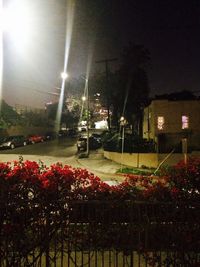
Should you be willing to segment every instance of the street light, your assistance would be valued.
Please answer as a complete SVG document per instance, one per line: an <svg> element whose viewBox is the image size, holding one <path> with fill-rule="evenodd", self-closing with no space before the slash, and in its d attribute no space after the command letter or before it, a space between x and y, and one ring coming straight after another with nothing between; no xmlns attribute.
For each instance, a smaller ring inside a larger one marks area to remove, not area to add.
<svg viewBox="0 0 200 267"><path fill-rule="evenodd" d="M38 30L38 26L36 23L35 15L36 17L36 11L34 7L27 3L29 1L23 0L13 0L11 1L1 1L0 8L0 25L1 31L5 32L5 36L9 36L14 49L16 49L16 52L26 54L30 58L31 52L29 51L32 47L33 42L31 41L36 37L35 35ZM3 4L3 2L8 2L6 3Z"/></svg>
<svg viewBox="0 0 200 267"><path fill-rule="evenodd" d="M69 76L68 73L64 72L61 73L61 78L64 80L66 80L68 77Z"/></svg>
<svg viewBox="0 0 200 267"><path fill-rule="evenodd" d="M122 168L122 164L124 149L124 142L125 130L126 120L123 115L122 117L121 115L120 121L120 125L122 128L122 140L121 155L121 170Z"/></svg>
<svg viewBox="0 0 200 267"><path fill-rule="evenodd" d="M57 112L56 117L56 122L55 129L57 133L60 130L61 118L63 106L64 98L65 92L64 94L65 88L65 81L68 77L68 74L66 72L62 72L61 74L62 82L60 95L59 99Z"/></svg>
<svg viewBox="0 0 200 267"><path fill-rule="evenodd" d="M86 97L84 96L82 96L82 101L86 102L84 101L86 101Z"/></svg>

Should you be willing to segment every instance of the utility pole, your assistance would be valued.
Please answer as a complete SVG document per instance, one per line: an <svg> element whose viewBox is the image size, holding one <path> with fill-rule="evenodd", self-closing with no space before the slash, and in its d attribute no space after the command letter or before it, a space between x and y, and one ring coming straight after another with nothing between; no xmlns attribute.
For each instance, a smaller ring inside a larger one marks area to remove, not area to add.
<svg viewBox="0 0 200 267"><path fill-rule="evenodd" d="M108 58L110 59L105 59L97 61L95 62L98 63L103 63L105 64L105 68L106 82L106 88L107 104L107 110L108 124L108 128L110 131L110 102L108 94L108 83L109 71L108 64L111 62L119 60L116 58Z"/></svg>

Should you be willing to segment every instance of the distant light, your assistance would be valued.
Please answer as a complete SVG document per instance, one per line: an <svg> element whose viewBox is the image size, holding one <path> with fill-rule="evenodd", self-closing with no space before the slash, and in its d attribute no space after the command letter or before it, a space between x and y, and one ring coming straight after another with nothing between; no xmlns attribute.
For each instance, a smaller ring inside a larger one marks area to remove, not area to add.
<svg viewBox="0 0 200 267"><path fill-rule="evenodd" d="M52 105L53 103L51 100L50 102L48 102L44 105Z"/></svg>
<svg viewBox="0 0 200 267"><path fill-rule="evenodd" d="M101 120L103 121L99 121L95 122L95 129L108 129L108 125L107 120Z"/></svg>
<svg viewBox="0 0 200 267"><path fill-rule="evenodd" d="M68 78L69 77L68 73L64 72L61 73L61 78L64 80Z"/></svg>
<svg viewBox="0 0 200 267"><path fill-rule="evenodd" d="M84 96L82 96L82 101L86 101L86 97Z"/></svg>

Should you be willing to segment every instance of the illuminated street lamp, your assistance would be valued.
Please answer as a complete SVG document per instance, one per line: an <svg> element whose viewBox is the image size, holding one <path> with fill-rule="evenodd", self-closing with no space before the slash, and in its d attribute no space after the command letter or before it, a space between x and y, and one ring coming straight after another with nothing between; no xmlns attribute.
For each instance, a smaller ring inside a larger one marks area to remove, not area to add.
<svg viewBox="0 0 200 267"><path fill-rule="evenodd" d="M84 101L86 101L86 97L84 96L82 96L82 101L86 102Z"/></svg>
<svg viewBox="0 0 200 267"><path fill-rule="evenodd" d="M61 77L64 81L65 80L69 77L68 73L64 72L61 73Z"/></svg>
<svg viewBox="0 0 200 267"><path fill-rule="evenodd" d="M16 54L20 54L21 58L25 59L27 55L31 63L33 59L30 59L32 45L35 36L33 35L38 31L36 23L35 14L36 14L34 8L30 5L30 1L23 0L19 0L5 1L1 0L0 3L0 104L2 98L3 64L4 53L3 48L4 39L5 37L5 42L10 41L9 48L11 44L13 50ZM12 51L9 49L5 49L5 53ZM16 56L12 56L13 60L15 60ZM19 67L19 62L17 59L17 64ZM1 103L0 106L1 109Z"/></svg>
<svg viewBox="0 0 200 267"><path fill-rule="evenodd" d="M60 129L61 119L63 106L65 94L65 81L68 77L68 74L66 72L62 72L61 74L62 82L60 95L59 100L57 112L56 117L56 122L55 129L57 133Z"/></svg>
<svg viewBox="0 0 200 267"><path fill-rule="evenodd" d="M35 22L35 12L34 8L30 8L30 4L27 4L28 1L22 0L19 1L15 0L11 0L13 1L8 1L3 5L1 0L0 9L0 13L1 11L0 18L0 25L1 31L3 31L10 39L11 37L12 42L14 45L13 47L18 49L15 51L20 52L18 51L25 53L30 51L26 50L31 48L32 41L37 28L37 26Z"/></svg>
<svg viewBox="0 0 200 267"><path fill-rule="evenodd" d="M121 127L124 123L125 119L123 116L122 116L121 115L120 122Z"/></svg>

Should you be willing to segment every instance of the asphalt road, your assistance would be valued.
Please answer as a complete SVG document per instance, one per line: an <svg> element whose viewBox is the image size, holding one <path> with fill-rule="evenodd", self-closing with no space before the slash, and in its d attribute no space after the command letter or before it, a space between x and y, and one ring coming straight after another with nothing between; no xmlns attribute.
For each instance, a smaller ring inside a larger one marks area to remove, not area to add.
<svg viewBox="0 0 200 267"><path fill-rule="evenodd" d="M90 151L90 154L88 158L79 158L77 151L76 144L77 138L63 138L55 140L48 141L41 143L37 143L32 145L28 145L24 147L19 147L14 149L0 150L0 160L5 162L9 161L18 160L20 155L26 160L39 161L39 160L43 161L47 165L49 165L58 162L69 165L73 167L85 168L99 177L103 180L110 181L110 180L121 181L123 180L123 177L115 174L120 167L120 165L104 158L102 149Z"/></svg>
<svg viewBox="0 0 200 267"><path fill-rule="evenodd" d="M18 147L12 150L11 149L1 150L0 149L0 154L9 154L30 155L41 155L45 156L66 157L70 157L76 154L76 138L61 138L56 140L46 141L41 143L37 143L29 145L22 147Z"/></svg>

